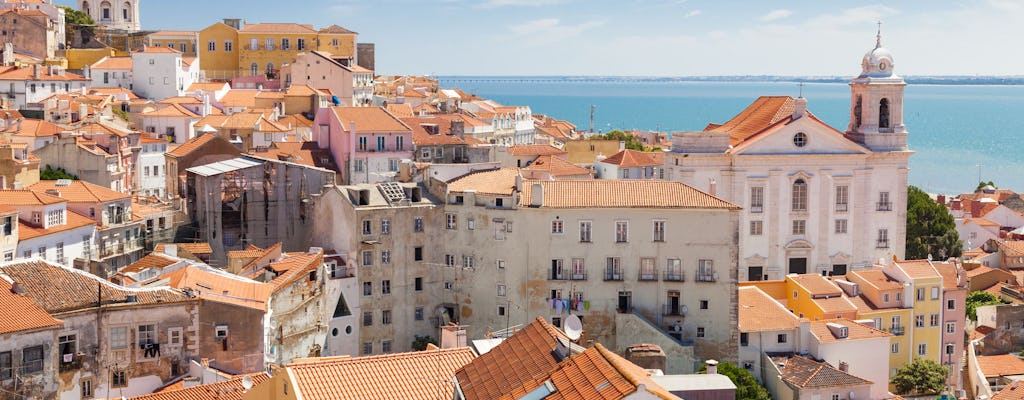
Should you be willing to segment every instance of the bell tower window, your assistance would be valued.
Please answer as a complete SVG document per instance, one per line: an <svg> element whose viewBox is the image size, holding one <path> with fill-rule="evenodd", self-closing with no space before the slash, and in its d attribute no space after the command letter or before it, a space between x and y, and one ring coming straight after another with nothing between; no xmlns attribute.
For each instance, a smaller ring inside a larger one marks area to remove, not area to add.
<svg viewBox="0 0 1024 400"><path fill-rule="evenodd" d="M855 123L854 125L856 128L860 128L862 121L862 98L859 94L856 99L855 106L854 105L853 115Z"/></svg>
<svg viewBox="0 0 1024 400"><path fill-rule="evenodd" d="M890 115L889 102L887 98L883 98L880 102L879 111L879 128L890 128Z"/></svg>

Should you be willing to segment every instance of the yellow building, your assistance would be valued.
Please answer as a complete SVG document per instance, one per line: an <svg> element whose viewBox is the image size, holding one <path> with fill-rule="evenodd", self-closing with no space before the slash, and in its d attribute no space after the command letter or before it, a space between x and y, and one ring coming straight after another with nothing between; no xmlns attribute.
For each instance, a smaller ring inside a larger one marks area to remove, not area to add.
<svg viewBox="0 0 1024 400"><path fill-rule="evenodd" d="M205 74L207 79L216 80L228 80L237 76L239 58L238 53L238 30L236 26L232 26L222 22L218 22L198 32L200 68Z"/></svg>
<svg viewBox="0 0 1024 400"><path fill-rule="evenodd" d="M332 25L318 31L317 45L316 50L330 53L336 58L346 58L352 60L356 59L356 41L357 33L336 25Z"/></svg>
<svg viewBox="0 0 1024 400"><path fill-rule="evenodd" d="M184 57L196 57L199 37L198 32L194 31L179 31L165 30L149 33L146 37L147 45L151 47L167 47L175 49L181 52Z"/></svg>
<svg viewBox="0 0 1024 400"><path fill-rule="evenodd" d="M904 284L887 275L879 268L867 269L850 271L845 277L847 281L857 285L856 296L851 296L850 300L858 307L858 319L873 319L876 328L892 333L889 352L890 378L895 370L909 363L912 359L911 335L908 334L907 324L913 321L914 309L904 304Z"/></svg>
<svg viewBox="0 0 1024 400"><path fill-rule="evenodd" d="M941 364L942 342L942 320L943 286L941 274L926 260L892 262L881 269L888 275L904 283L904 302L913 308L913 321L907 321L910 327L911 349L907 362L915 358L924 358Z"/></svg>
<svg viewBox="0 0 1024 400"><path fill-rule="evenodd" d="M283 64L293 62L298 53L310 51L315 48L318 34L311 25L291 23L258 23L247 24L237 33L240 45L238 63L239 67L238 76L252 76L264 74L270 78L274 78Z"/></svg>

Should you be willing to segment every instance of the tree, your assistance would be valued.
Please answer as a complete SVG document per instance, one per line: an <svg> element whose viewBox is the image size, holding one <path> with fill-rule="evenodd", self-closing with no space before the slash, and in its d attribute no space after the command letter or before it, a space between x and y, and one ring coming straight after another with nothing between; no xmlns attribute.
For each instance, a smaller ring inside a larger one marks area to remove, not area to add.
<svg viewBox="0 0 1024 400"><path fill-rule="evenodd" d="M938 260L945 260L950 257L960 257L963 245L956 231L952 215L946 210L945 206L934 201L922 190L914 186L908 186L908 194L906 231L906 259L924 259L930 256Z"/></svg>
<svg viewBox="0 0 1024 400"><path fill-rule="evenodd" d="M937 394L943 390L948 373L948 368L939 364L934 361L920 358L915 358L912 362L899 369L893 377L891 383L896 387L896 394L904 395L915 394Z"/></svg>
<svg viewBox="0 0 1024 400"><path fill-rule="evenodd" d="M423 336L416 335L412 345L413 351L421 351L426 350L429 344L438 345L437 340L429 335Z"/></svg>
<svg viewBox="0 0 1024 400"><path fill-rule="evenodd" d="M991 186L994 188L998 189L998 186L993 183L995 182L991 181L986 182L984 181L980 181L975 191L976 192L980 191L986 186Z"/></svg>
<svg viewBox="0 0 1024 400"><path fill-rule="evenodd" d="M67 6L58 6L65 11L66 39L66 43L70 44L73 40L73 36L76 29L82 32L83 37L91 37L94 32L94 27L95 23L90 16L86 13Z"/></svg>
<svg viewBox="0 0 1024 400"><path fill-rule="evenodd" d="M770 400L771 397L767 390L759 384L754 376L746 369L740 368L729 362L720 362L717 367L718 374L726 376L737 386L736 399L747 400L747 399L760 400ZM706 365L701 367L699 373L706 373Z"/></svg>
<svg viewBox="0 0 1024 400"><path fill-rule="evenodd" d="M62 168L53 169L51 166L47 165L44 169L40 171L40 180L54 180L65 179L78 180L77 176L69 174Z"/></svg>
<svg viewBox="0 0 1024 400"><path fill-rule="evenodd" d="M983 291L976 291L969 294L966 299L966 313L968 318L972 321L977 321L977 308L982 306L1004 304L996 295Z"/></svg>
<svg viewBox="0 0 1024 400"><path fill-rule="evenodd" d="M625 142L625 148L628 149L640 151L645 151L645 145L637 137L618 130L613 130L605 134L597 134L590 137L590 140L616 140Z"/></svg>

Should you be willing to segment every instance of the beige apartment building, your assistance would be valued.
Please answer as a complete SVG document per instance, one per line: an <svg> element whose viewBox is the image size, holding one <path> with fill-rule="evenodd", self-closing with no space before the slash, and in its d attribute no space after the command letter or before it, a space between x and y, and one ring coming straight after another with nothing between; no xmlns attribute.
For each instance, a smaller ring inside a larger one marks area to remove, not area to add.
<svg viewBox="0 0 1024 400"><path fill-rule="evenodd" d="M611 348L623 348L633 343L619 343L616 339L663 343L688 349L677 357L681 372L696 369L699 362L710 358L736 361L739 340L737 330L737 301L738 207L681 183L645 180L576 180L538 181L524 180L516 168L474 172L430 187L436 196L444 199L444 239L441 274L444 304L460 324L467 325L469 338L478 338L543 317L560 329L571 314L583 319L583 342L597 341ZM647 336L636 334L641 329Z"/></svg>

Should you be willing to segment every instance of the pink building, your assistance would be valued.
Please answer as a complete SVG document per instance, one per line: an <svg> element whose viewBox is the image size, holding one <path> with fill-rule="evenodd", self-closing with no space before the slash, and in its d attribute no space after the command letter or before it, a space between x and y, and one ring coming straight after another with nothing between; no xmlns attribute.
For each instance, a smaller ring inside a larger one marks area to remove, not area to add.
<svg viewBox="0 0 1024 400"><path fill-rule="evenodd" d="M354 65L349 66L349 59L334 56L330 53L318 51L313 51L308 53L300 53L293 63L282 66L282 74L286 87L293 85L308 85L313 88L329 90L333 94L345 105L352 106L367 106L371 104L373 97L373 71Z"/></svg>
<svg viewBox="0 0 1024 400"><path fill-rule="evenodd" d="M331 107L320 109L314 120L313 135L320 148L328 149L336 162L341 175L338 180L344 184L369 183L392 181L397 172L402 159L413 159L412 129L396 117L380 107Z"/></svg>
<svg viewBox="0 0 1024 400"><path fill-rule="evenodd" d="M959 264L948 262L934 262L934 267L942 276L943 284L942 327L942 352L940 356L941 364L949 368L949 373L947 379L947 384L956 387L960 387L961 373L964 367L961 363L964 352L964 335L966 320L966 299L968 292L968 285L966 273Z"/></svg>

